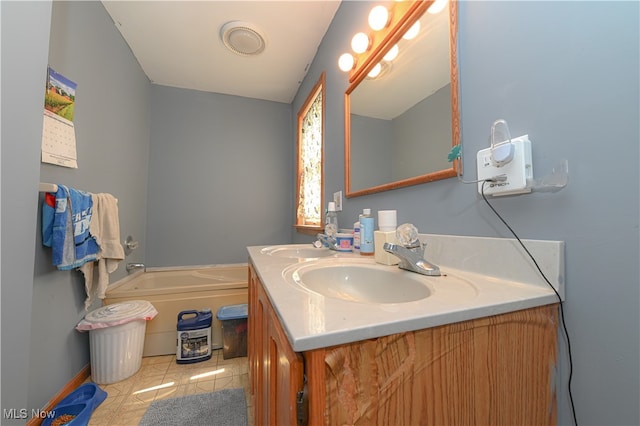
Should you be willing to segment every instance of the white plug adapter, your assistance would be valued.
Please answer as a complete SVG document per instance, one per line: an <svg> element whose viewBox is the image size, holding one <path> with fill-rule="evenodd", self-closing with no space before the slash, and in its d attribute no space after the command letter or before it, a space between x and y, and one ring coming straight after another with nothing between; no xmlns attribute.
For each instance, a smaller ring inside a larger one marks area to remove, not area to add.
<svg viewBox="0 0 640 426"><path fill-rule="evenodd" d="M528 134L517 138L511 139L511 143L513 151L513 159L501 166L495 166L494 161L495 148L501 145L496 145L492 148L488 148L478 151L477 157L478 179L478 192L494 196L519 194L531 192L530 182L533 176L532 165L531 143L528 138ZM497 176L504 176L507 178L493 179ZM499 158L506 158L501 151ZM484 183L488 180L492 181Z"/></svg>

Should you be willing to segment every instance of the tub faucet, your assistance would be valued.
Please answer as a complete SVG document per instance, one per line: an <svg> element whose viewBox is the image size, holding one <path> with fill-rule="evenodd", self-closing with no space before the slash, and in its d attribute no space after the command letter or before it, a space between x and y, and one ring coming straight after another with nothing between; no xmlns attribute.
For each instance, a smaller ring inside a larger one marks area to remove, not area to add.
<svg viewBox="0 0 640 426"><path fill-rule="evenodd" d="M144 263L127 263L126 265L126 269L129 274L139 269L143 269L144 272L146 272L146 267Z"/></svg>
<svg viewBox="0 0 640 426"><path fill-rule="evenodd" d="M396 256L400 259L399 268L429 276L439 276L441 275L439 267L431 263L424 259L424 254L426 243L423 244L417 239L411 243L404 246L391 243L385 243L383 246L384 250Z"/></svg>

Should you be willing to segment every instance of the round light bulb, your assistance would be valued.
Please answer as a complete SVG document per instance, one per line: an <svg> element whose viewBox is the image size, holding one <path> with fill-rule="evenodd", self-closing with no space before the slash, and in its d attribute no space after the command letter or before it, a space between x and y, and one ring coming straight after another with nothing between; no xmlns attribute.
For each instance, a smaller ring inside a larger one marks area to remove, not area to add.
<svg viewBox="0 0 640 426"><path fill-rule="evenodd" d="M403 35L403 39L410 40L416 37L420 30L420 22L416 21L410 29Z"/></svg>
<svg viewBox="0 0 640 426"><path fill-rule="evenodd" d="M370 13L368 17L368 21L369 25L374 31L378 31L386 27L388 23L389 19L389 13L386 7L379 5L373 8Z"/></svg>
<svg viewBox="0 0 640 426"><path fill-rule="evenodd" d="M432 14L436 14L442 11L447 4L448 0L435 0L427 10L428 13Z"/></svg>
<svg viewBox="0 0 640 426"><path fill-rule="evenodd" d="M399 50L398 46L396 43L383 58L386 61L392 61L398 56Z"/></svg>
<svg viewBox="0 0 640 426"><path fill-rule="evenodd" d="M375 65L368 74L368 77L371 78L376 78L380 73L382 69L381 64L379 63Z"/></svg>
<svg viewBox="0 0 640 426"><path fill-rule="evenodd" d="M365 52L369 47L369 42L370 44L369 38L365 33L361 32L354 35L352 39L351 46L354 52L359 53L359 54Z"/></svg>
<svg viewBox="0 0 640 426"><path fill-rule="evenodd" d="M345 72L352 70L355 63L355 60L353 56L349 53L344 53L339 57L338 66L339 64L339 69Z"/></svg>

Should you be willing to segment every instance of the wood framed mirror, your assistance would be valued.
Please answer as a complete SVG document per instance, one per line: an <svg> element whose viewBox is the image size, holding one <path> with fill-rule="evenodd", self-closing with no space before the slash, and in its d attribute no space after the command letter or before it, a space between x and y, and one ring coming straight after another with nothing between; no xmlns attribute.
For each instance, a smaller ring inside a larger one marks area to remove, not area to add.
<svg viewBox="0 0 640 426"><path fill-rule="evenodd" d="M384 29L370 34L371 44L369 49L358 57L350 75L351 84L345 92L345 191L348 198L424 183L456 176L457 161L449 162L447 157L452 148L460 143L460 125L458 99L457 36L457 2L449 0L445 9L433 15L427 11L434 2L426 1L389 2L388 8L391 12L390 24ZM415 38L406 41L403 37L418 21L421 29ZM383 59L396 44L400 51L393 61ZM377 78L370 77L371 72L378 63L383 67Z"/></svg>

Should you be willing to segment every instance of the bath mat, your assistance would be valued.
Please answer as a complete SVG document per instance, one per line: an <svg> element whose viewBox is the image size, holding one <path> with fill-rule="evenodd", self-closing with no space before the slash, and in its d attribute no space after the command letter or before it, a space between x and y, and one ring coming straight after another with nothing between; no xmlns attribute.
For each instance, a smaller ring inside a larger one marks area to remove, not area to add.
<svg viewBox="0 0 640 426"><path fill-rule="evenodd" d="M243 389L225 389L211 393L199 394L170 399L153 401L141 420L138 426L195 426L199 425L206 426L247 426L247 407Z"/></svg>

